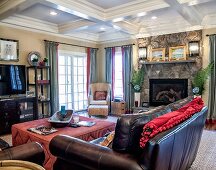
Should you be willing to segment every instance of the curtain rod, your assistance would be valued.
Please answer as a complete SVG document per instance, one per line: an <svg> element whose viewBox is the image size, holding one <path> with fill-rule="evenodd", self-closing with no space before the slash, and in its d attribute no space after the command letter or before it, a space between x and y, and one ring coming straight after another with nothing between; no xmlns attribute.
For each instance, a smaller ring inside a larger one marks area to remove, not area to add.
<svg viewBox="0 0 216 170"><path fill-rule="evenodd" d="M115 46L109 47L105 47L104 49L108 48L117 47L127 46L132 45L136 45L134 44L127 44L127 45Z"/></svg>
<svg viewBox="0 0 216 170"><path fill-rule="evenodd" d="M212 35L216 35L216 34L208 34L206 35L207 37Z"/></svg>
<svg viewBox="0 0 216 170"><path fill-rule="evenodd" d="M78 47L89 48L97 49L99 48L87 47L89 46L84 46L73 44L68 43L58 42L54 41L44 40L46 42L52 42L61 44L74 46Z"/></svg>

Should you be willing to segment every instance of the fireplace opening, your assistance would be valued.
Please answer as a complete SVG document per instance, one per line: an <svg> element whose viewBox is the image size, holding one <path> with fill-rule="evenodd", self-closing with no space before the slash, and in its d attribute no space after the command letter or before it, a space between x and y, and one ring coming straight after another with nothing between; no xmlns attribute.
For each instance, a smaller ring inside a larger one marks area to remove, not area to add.
<svg viewBox="0 0 216 170"><path fill-rule="evenodd" d="M150 97L149 100L151 106L155 106L164 105L177 101L184 98L188 96L188 80L186 79L149 79L150 86L149 97Z"/></svg>

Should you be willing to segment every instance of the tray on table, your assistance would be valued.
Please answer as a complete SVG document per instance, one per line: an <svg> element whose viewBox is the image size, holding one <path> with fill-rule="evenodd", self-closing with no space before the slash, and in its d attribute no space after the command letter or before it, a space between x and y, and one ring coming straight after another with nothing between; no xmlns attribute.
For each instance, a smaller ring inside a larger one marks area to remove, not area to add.
<svg viewBox="0 0 216 170"><path fill-rule="evenodd" d="M66 110L66 114L63 116L60 111L56 112L53 116L48 119L48 122L50 122L52 126L57 127L63 127L67 126L70 122L72 118L73 112L73 110Z"/></svg>

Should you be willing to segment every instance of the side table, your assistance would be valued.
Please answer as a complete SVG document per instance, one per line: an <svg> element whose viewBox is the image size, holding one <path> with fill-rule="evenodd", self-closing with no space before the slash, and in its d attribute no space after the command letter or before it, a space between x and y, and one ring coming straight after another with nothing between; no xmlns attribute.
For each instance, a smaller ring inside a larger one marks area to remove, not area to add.
<svg viewBox="0 0 216 170"><path fill-rule="evenodd" d="M123 101L118 102L112 101L111 102L111 114L118 115L125 114L126 108L125 110L126 106L126 103Z"/></svg>

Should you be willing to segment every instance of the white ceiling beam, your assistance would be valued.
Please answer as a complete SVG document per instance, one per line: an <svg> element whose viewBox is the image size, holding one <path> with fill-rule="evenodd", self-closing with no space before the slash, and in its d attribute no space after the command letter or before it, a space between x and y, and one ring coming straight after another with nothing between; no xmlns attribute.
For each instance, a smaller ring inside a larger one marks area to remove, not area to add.
<svg viewBox="0 0 216 170"><path fill-rule="evenodd" d="M200 25L202 21L203 16L201 16L201 14L191 6L190 7L184 4L180 4L177 0L163 0L167 3L174 9L187 21L192 25Z"/></svg>
<svg viewBox="0 0 216 170"><path fill-rule="evenodd" d="M145 1L141 0L143 1L134 1L137 2L130 5L127 4L118 6L116 7L105 10L105 16L106 20L112 20L116 18L122 17L124 18L130 16L135 16L139 13L142 12L147 12L147 13L154 10L162 9L170 6L162 0L151 0Z"/></svg>
<svg viewBox="0 0 216 170"><path fill-rule="evenodd" d="M89 26L95 25L97 23L86 20L77 20L79 21L70 22L62 24L58 26L59 30L59 33L62 34L66 34L70 33L74 31L79 31L84 29Z"/></svg>
<svg viewBox="0 0 216 170"><path fill-rule="evenodd" d="M89 6L83 3L81 2L83 1L78 1L72 0L74 1L68 0L43 0L43 4L45 4L62 11L65 12L72 14L76 16L96 22L100 21L104 21L104 12Z"/></svg>
<svg viewBox="0 0 216 170"><path fill-rule="evenodd" d="M122 29L124 33L125 32L129 34L137 34L139 30L139 26L126 21L121 21L113 24L121 28L121 31Z"/></svg>
<svg viewBox="0 0 216 170"><path fill-rule="evenodd" d="M39 0L40 1L30 0L7 0L9 1L5 1L5 3L0 4L0 20L2 20L8 17L13 15L14 14L23 10L41 1Z"/></svg>

